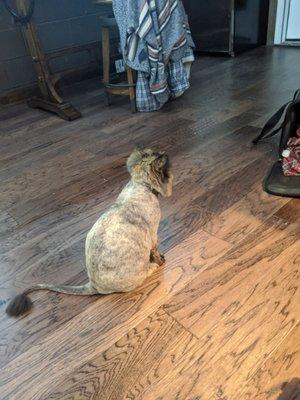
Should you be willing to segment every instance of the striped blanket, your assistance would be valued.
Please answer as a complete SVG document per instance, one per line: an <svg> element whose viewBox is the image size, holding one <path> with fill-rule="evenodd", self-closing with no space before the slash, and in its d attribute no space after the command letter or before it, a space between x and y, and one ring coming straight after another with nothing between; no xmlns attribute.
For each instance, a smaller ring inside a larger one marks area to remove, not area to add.
<svg viewBox="0 0 300 400"><path fill-rule="evenodd" d="M138 111L151 111L159 109L170 97L174 98L180 96L189 86L189 68L194 59L192 49L194 45L191 36L186 15L181 0L113 0L113 6L120 33L122 53L127 65L138 71L138 77L136 91Z"/></svg>

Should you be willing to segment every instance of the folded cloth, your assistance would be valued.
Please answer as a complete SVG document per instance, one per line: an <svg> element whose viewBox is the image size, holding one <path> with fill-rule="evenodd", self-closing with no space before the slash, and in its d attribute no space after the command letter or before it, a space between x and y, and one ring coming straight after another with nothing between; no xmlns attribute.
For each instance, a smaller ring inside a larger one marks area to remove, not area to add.
<svg viewBox="0 0 300 400"><path fill-rule="evenodd" d="M114 13L119 27L123 57L127 65L138 71L136 103L139 111L151 111L159 109L171 97L175 98L182 94L189 86L189 69L194 58L192 49L194 45L191 36L186 15L181 0L113 0Z"/></svg>
<svg viewBox="0 0 300 400"><path fill-rule="evenodd" d="M167 76L167 85L165 90L161 94L157 95L152 93L150 87L149 80L146 74L140 71L138 72L138 76L136 88L136 102L137 102L139 111L145 112L157 110L161 108L169 98L176 98L182 95L185 90L189 88L189 83L188 74L184 65L180 59L179 61L171 61L168 65Z"/></svg>
<svg viewBox="0 0 300 400"><path fill-rule="evenodd" d="M292 137L288 140L286 149L282 152L282 158L283 156L282 162L283 172L285 176L295 176L300 175L300 127L299 127L296 132L296 136Z"/></svg>

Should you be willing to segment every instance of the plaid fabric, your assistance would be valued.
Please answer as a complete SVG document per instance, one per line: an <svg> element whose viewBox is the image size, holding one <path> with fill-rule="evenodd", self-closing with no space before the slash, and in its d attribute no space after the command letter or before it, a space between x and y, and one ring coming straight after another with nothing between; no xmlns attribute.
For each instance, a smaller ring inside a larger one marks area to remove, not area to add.
<svg viewBox="0 0 300 400"><path fill-rule="evenodd" d="M187 17L181 0L132 0L124 2L124 0L113 0L113 6L120 33L122 51L125 62L128 66L138 71L138 78L136 90L136 99L138 111L151 111L159 109L171 97L175 98L182 94L188 87L189 71L185 71L184 63L193 61L192 49L193 43L188 25ZM187 55L189 59L184 61Z"/></svg>
<svg viewBox="0 0 300 400"><path fill-rule="evenodd" d="M155 94L151 92L149 82L149 77L147 73L139 71L136 88L136 99L137 109L142 112L148 112L158 110L171 98L176 98L182 95L189 87L189 82L187 70L182 60L170 61L166 70L167 75L166 80L167 84L163 92L159 94Z"/></svg>
<svg viewBox="0 0 300 400"><path fill-rule="evenodd" d="M189 80L188 78L186 69L181 59L178 61L170 62L168 66L169 75L168 79L169 87L171 94L171 98L176 98L182 95L189 87Z"/></svg>
<svg viewBox="0 0 300 400"><path fill-rule="evenodd" d="M149 77L147 73L138 70L138 77L136 85L136 102L137 110L141 112L148 112L158 110L161 108L166 101L161 102L157 96L153 95L150 90ZM169 92L168 95L169 98Z"/></svg>

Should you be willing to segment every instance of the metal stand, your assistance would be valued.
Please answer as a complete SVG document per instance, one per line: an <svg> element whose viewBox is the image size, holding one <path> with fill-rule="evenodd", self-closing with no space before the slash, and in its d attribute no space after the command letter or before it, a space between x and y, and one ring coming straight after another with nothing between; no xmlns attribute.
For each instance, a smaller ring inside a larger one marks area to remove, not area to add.
<svg viewBox="0 0 300 400"><path fill-rule="evenodd" d="M38 97L30 98L27 103L30 107L42 109L56 114L63 119L70 121L81 117L81 113L68 102L64 102L58 93L55 87L58 79L54 79L54 75L51 75L47 62L46 56L42 50L35 25L31 18L25 22L19 21L21 24L23 33L27 43L30 54L34 63L34 67L36 71L38 79L38 84L41 95ZM21 15L26 15L30 6L28 4L28 0L17 0L16 4L18 13Z"/></svg>

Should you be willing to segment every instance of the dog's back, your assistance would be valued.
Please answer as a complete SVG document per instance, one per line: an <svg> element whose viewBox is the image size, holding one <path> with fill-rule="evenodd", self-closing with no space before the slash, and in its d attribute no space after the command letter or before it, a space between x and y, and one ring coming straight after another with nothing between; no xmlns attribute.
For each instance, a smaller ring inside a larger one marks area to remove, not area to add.
<svg viewBox="0 0 300 400"><path fill-rule="evenodd" d="M116 201L105 214L103 214L88 233L86 241L86 265L89 276L93 286L102 293L106 293L131 290L134 284L136 288L136 281L146 269L148 265L150 252L153 246L153 241L157 231L160 219L160 209L158 200L156 195L151 192L144 186L131 181L126 186L120 194Z"/></svg>

